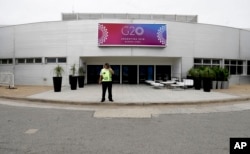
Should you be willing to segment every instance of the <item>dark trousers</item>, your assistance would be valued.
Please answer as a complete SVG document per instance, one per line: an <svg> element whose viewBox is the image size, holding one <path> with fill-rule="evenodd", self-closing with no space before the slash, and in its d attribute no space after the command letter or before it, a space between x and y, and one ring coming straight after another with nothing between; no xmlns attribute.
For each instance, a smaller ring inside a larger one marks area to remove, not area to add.
<svg viewBox="0 0 250 154"><path fill-rule="evenodd" d="M105 99L106 91L108 88L108 96L109 100L112 100L112 82L102 82L102 99Z"/></svg>

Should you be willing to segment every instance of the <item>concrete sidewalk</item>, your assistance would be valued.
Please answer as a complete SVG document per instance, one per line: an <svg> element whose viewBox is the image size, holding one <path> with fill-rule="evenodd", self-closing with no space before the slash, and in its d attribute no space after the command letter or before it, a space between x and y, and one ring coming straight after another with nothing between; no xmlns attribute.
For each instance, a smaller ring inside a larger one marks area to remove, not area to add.
<svg viewBox="0 0 250 154"><path fill-rule="evenodd" d="M23 92L22 87L13 90L5 89L4 96L0 94L2 98L6 98L21 99L33 101L50 102L66 104L92 104L96 105L99 104L122 105L132 105L167 104L201 104L219 102L237 101L248 100L250 99L248 95L250 91L250 86L248 85L243 86L235 88L235 87L225 90L213 90L210 92L203 92L203 90L185 89L186 90L180 89L154 89L153 87L146 85L125 85L113 84L113 96L114 102L109 102L106 96L105 103L100 103L101 97L101 85L87 85L83 88L79 88L76 90L70 90L70 87L63 87L61 92L54 92L53 87L31 86L26 86L26 92ZM3 87L0 87L0 92L3 94ZM242 90L245 90L243 94ZM20 95L21 92L24 95ZM13 95L10 94L13 93Z"/></svg>

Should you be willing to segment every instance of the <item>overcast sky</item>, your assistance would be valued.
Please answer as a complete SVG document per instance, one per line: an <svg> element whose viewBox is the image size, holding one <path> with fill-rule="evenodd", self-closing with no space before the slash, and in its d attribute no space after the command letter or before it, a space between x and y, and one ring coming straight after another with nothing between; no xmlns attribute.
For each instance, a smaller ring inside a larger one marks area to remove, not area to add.
<svg viewBox="0 0 250 154"><path fill-rule="evenodd" d="M61 13L77 12L84 13L133 13L160 14L179 14L198 15L198 22L203 23L233 27L240 28L250 28L250 0L0 0L0 25L5 25L29 23L37 22L52 21L56 21L61 20Z"/></svg>

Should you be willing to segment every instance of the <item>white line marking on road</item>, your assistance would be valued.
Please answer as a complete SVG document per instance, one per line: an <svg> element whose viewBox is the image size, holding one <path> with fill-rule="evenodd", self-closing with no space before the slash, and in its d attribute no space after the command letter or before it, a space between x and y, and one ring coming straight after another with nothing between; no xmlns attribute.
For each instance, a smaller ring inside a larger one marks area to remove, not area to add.
<svg viewBox="0 0 250 154"><path fill-rule="evenodd" d="M27 134L34 134L39 130L37 129L29 129L24 133Z"/></svg>

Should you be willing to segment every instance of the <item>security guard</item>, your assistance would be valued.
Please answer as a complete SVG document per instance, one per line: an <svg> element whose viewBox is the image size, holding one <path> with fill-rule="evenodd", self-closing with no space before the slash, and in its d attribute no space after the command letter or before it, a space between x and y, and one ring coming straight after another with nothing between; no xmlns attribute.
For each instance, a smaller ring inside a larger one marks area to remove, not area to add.
<svg viewBox="0 0 250 154"><path fill-rule="evenodd" d="M104 102L105 100L106 91L108 88L108 95L109 101L113 102L112 95L112 76L114 73L114 72L108 63L106 63L105 62L104 67L101 71L100 73L99 84L102 84L102 97L101 102Z"/></svg>

